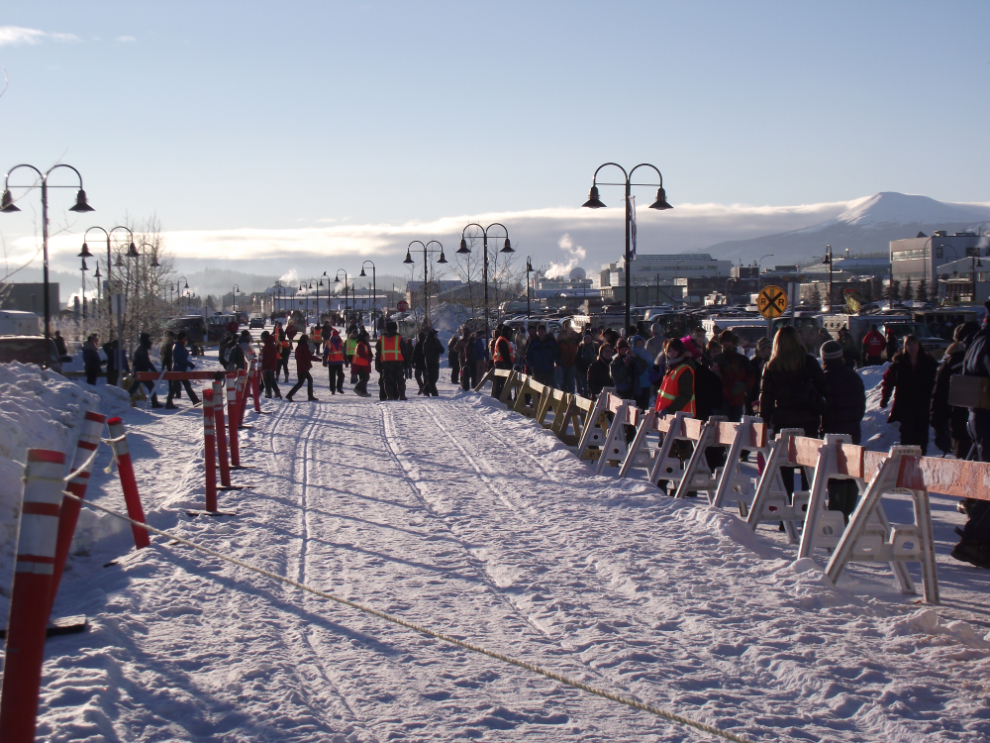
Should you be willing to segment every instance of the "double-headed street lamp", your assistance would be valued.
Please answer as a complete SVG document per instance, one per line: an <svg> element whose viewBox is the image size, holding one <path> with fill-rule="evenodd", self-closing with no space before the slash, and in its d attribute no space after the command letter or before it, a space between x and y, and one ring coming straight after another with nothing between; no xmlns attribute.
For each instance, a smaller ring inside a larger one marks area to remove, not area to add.
<svg viewBox="0 0 990 743"><path fill-rule="evenodd" d="M607 206L599 198L597 175L602 168L610 165L619 168L625 177L624 183L604 183L600 185L616 185L625 187L625 325L627 333L631 323L631 243L632 233L631 186L652 186L658 184L635 184L631 182L632 176L638 168L643 167L651 168L657 172L660 181L655 202L648 207L652 209L663 210L674 208L667 202L661 172L654 165L647 163L638 164L628 172L619 164L612 162L607 162L597 168L593 177L593 184L590 191L589 200L583 204L584 207L596 209Z"/></svg>
<svg viewBox="0 0 990 743"><path fill-rule="evenodd" d="M527 255L526 268L527 296L527 317L525 327L528 332L528 324L531 316L530 297L530 275L534 270L531 263L531 257Z"/></svg>
<svg viewBox="0 0 990 743"><path fill-rule="evenodd" d="M377 309L376 284L376 268L374 262L370 260L365 260L362 264L360 277L366 277L365 266L370 264L373 273L372 276L373 280L372 289L372 304L371 317L373 328L373 336L376 340L378 337L377 329L378 325L376 318L375 311Z"/></svg>
<svg viewBox="0 0 990 743"><path fill-rule="evenodd" d="M106 239L107 253L107 273L104 284L107 291L108 342L113 341L113 286L111 282L112 276L112 234L118 230L128 231L130 238L127 257L138 257L137 249L134 243L133 233L128 227L118 225L107 231L104 227L94 226L87 229L84 234L84 240L80 256L92 255L89 251L86 240L90 231L98 230L104 233ZM122 311L118 317L118 326L117 330L118 344L116 355L117 369L122 369L123 340ZM117 268L124 266L118 254ZM121 384L124 376L120 373Z"/></svg>
<svg viewBox="0 0 990 743"><path fill-rule="evenodd" d="M188 289L188 283L186 277L181 276L174 282L170 282L167 286L169 293L169 301L170 305L176 305L176 302L172 300L173 289L174 287L175 298L181 305L181 298L183 289ZM178 279L182 280L184 285L180 287ZM175 306L176 311L180 309L179 306Z"/></svg>
<svg viewBox="0 0 990 743"><path fill-rule="evenodd" d="M828 300L828 312L831 312L833 289L833 252L830 244L827 244L826 248L826 252L823 260L823 264L827 264L829 269Z"/></svg>
<svg viewBox="0 0 990 743"><path fill-rule="evenodd" d="M340 283L340 274L344 273L344 284L345 304L344 313L345 329L346 327L348 318L347 314L349 310L348 297L348 276L345 269L338 269L333 283Z"/></svg>
<svg viewBox="0 0 990 743"><path fill-rule="evenodd" d="M236 300L237 294L240 290L239 285L235 283L232 288L232 305L233 305L232 309L236 314L237 308L237 304Z"/></svg>
<svg viewBox="0 0 990 743"><path fill-rule="evenodd" d="M447 263L443 250L442 244L435 240L431 240L425 244L418 240L412 240L407 247L407 255L403 263L408 264L415 263L411 256L411 246L417 243L423 248L424 258L424 325L430 325L429 312L429 295L428 278L429 254L435 254L439 253L438 263L443 264ZM434 244L439 245L439 251L428 247Z"/></svg>
<svg viewBox="0 0 990 743"><path fill-rule="evenodd" d="M465 226L462 232L458 254L469 254L470 250L464 235L469 227L476 227L482 231L483 245L483 272L484 294L484 322L486 342L485 346L487 355L490 339L489 312L488 281L488 231L495 227L500 227L505 233L504 243L500 253L514 253L508 234L507 228L502 223L494 223L483 229L480 224L472 223Z"/></svg>
<svg viewBox="0 0 990 743"><path fill-rule="evenodd" d="M6 173L4 190L0 202L0 212L9 213L21 211L14 203L9 188L9 175L19 168L27 168L37 173L41 181L42 223L43 237L43 290L44 312L44 334L46 339L51 337L50 329L49 284L48 223L48 202L47 198L48 180L49 175L58 168L67 168L75 172L79 180L75 205L68 210L79 213L94 211L93 208L88 205L81 175L77 169L70 165L64 164L57 164L44 173L34 166L27 164L19 164ZM72 186L51 186L55 188L72 188Z"/></svg>

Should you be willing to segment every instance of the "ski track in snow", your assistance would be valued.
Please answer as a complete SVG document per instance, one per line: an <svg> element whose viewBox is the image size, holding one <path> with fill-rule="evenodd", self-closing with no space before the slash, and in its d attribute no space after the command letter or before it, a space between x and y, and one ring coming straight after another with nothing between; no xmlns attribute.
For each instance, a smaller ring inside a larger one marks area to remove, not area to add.
<svg viewBox="0 0 990 743"><path fill-rule="evenodd" d="M219 493L220 508L236 510L235 517L189 518L184 510L202 507L202 413L155 417L139 410L125 413L148 522L278 573L614 691L762 740L989 741L990 737L990 644L905 615L915 607L857 596L828 585L819 571L793 564L797 551L762 531L752 536L731 513L661 497L641 479L599 476L547 431L487 399L443 384L440 399L412 398L405 404L331 396L319 381L320 403L264 401L272 415L253 416L240 441L244 470L232 471L233 482L247 489ZM262 741L517 740L526 735L549 741L695 741L709 738L270 581L157 539L148 550L126 552L131 530L104 525L90 552L73 556L55 614L87 613L91 631L48 642L38 737L50 741ZM90 496L102 504L123 508L115 476L97 471Z"/></svg>

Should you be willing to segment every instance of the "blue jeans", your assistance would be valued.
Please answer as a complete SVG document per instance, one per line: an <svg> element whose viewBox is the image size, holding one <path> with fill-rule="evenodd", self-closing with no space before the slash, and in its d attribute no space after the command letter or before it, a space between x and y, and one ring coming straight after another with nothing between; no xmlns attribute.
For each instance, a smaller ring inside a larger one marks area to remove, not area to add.
<svg viewBox="0 0 990 743"><path fill-rule="evenodd" d="M562 384L561 388L564 392L571 393L575 393L577 373L576 366L572 365L573 366L562 366Z"/></svg>

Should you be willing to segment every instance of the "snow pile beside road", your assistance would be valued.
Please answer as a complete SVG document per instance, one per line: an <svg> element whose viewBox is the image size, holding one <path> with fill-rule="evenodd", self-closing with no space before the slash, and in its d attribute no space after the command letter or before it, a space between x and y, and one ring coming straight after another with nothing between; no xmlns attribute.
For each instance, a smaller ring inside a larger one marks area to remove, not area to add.
<svg viewBox="0 0 990 743"><path fill-rule="evenodd" d="M27 448L42 448L64 451L71 460L83 415L88 411L101 409L102 398L59 374L34 366L15 362L0 364L0 482L4 483L0 490L0 617L6 618L16 544L18 517L22 492L20 483ZM105 398L112 401L116 397L111 391Z"/></svg>

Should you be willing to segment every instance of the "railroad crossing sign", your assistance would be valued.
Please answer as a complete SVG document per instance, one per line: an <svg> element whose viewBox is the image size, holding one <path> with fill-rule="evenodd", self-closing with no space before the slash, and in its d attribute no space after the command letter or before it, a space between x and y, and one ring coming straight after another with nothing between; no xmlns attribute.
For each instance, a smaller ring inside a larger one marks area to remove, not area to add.
<svg viewBox="0 0 990 743"><path fill-rule="evenodd" d="M404 312L408 310L409 306L405 300L399 300L396 305L396 309L400 312Z"/></svg>
<svg viewBox="0 0 990 743"><path fill-rule="evenodd" d="M757 298L757 307L762 315L768 319L774 319L781 316L786 310L788 306L787 293L776 285L769 285L762 289Z"/></svg>

